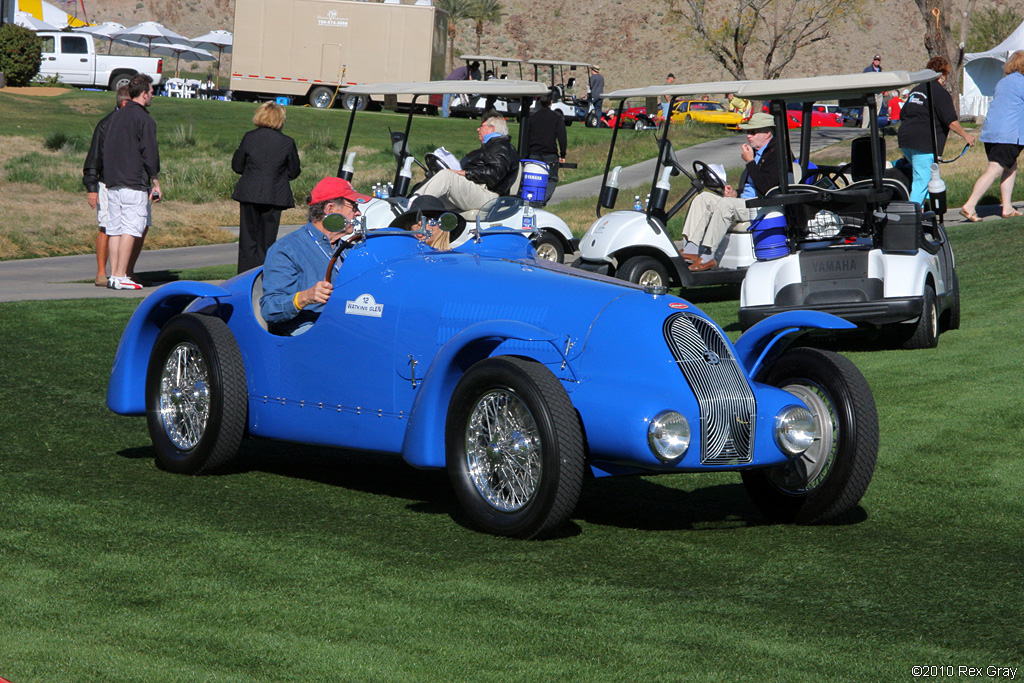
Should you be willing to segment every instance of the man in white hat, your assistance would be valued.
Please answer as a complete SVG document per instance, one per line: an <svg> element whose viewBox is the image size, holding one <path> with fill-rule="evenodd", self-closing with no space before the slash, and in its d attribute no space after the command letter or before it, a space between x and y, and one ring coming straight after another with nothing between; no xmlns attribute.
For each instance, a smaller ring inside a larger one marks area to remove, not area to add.
<svg viewBox="0 0 1024 683"><path fill-rule="evenodd" d="M726 184L723 197L711 192L703 192L692 200L683 226L683 238L687 241L680 255L690 263L689 270L696 272L712 269L718 265L714 257L716 249L731 226L750 219L745 200L763 196L772 188L780 184L777 146L773 135L774 121L771 115L759 112L738 127L746 131L747 142L741 146L741 156L746 165L745 178L739 191Z"/></svg>

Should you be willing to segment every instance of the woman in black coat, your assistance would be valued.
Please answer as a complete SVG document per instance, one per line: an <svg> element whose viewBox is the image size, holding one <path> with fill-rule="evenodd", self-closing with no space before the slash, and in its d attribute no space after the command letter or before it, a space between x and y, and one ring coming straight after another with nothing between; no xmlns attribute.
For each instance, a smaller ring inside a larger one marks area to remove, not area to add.
<svg viewBox="0 0 1024 683"><path fill-rule="evenodd" d="M299 156L294 140L281 132L286 116L284 107L268 101L258 107L253 119L256 129L245 134L232 160L232 170L242 175L231 197L240 203L240 219L238 273L263 265L268 248L276 241L280 222L281 210L295 206L289 182L297 178L301 172Z"/></svg>

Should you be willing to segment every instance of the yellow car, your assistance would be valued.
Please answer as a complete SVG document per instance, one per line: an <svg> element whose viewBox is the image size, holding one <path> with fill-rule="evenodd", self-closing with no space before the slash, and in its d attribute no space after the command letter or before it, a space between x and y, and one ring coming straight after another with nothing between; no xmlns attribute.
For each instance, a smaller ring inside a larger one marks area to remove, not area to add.
<svg viewBox="0 0 1024 683"><path fill-rule="evenodd" d="M719 102L703 100L679 100L673 104L671 112L671 123L685 123L691 120L715 124L721 124L730 129L738 129L738 125L744 120L741 113L728 111ZM659 121L661 116L659 112Z"/></svg>

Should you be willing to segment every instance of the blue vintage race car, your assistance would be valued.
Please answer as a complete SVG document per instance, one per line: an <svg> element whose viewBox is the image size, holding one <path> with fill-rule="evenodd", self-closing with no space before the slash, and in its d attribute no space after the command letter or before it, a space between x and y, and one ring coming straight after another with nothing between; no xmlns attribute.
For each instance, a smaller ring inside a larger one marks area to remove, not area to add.
<svg viewBox="0 0 1024 683"><path fill-rule="evenodd" d="M310 331L296 338L272 335L259 313L262 273L254 269L220 285L183 281L161 286L139 305L120 340L106 398L111 411L125 415L146 415L159 464L176 473L205 473L234 457L245 436L400 454L412 467L447 469L460 502L474 523L487 532L526 538L548 534L571 517L588 469L594 476L738 470L758 507L771 518L803 522L833 518L858 505L874 470L878 441L877 417L871 390L856 367L838 354L790 344L808 330L852 327L831 314L791 312L759 322L732 345L717 325L693 305L658 288L634 285L538 259L523 231L490 228L452 252L435 252L403 230L387 229L366 232L347 253L325 311Z"/></svg>

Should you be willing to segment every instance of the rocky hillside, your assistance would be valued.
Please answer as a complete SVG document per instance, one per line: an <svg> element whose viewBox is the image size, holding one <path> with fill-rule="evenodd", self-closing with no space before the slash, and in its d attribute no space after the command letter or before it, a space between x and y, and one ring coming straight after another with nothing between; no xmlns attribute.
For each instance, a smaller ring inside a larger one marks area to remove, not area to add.
<svg viewBox="0 0 1024 683"><path fill-rule="evenodd" d="M486 54L593 62L600 64L606 79L606 90L662 83L667 72L676 72L677 82L727 79L731 76L695 44L683 20L669 12L668 0L502 0L507 11L500 24L486 24L480 50ZM787 76L823 75L863 70L876 52L883 56L883 69L922 69L927 57L923 44L925 25L913 0L866 0L860 13L849 14L832 25L830 38L804 49L782 75ZM190 38L216 28L233 29L233 0L84 0L90 22L110 20L129 25L148 20L158 21ZM463 23L456 44L456 54L476 52L476 34L470 22ZM747 77L760 77L762 55L754 55ZM74 14L77 0L50 0ZM978 0L978 8L998 4L1006 0ZM953 0L957 9L964 0Z"/></svg>

